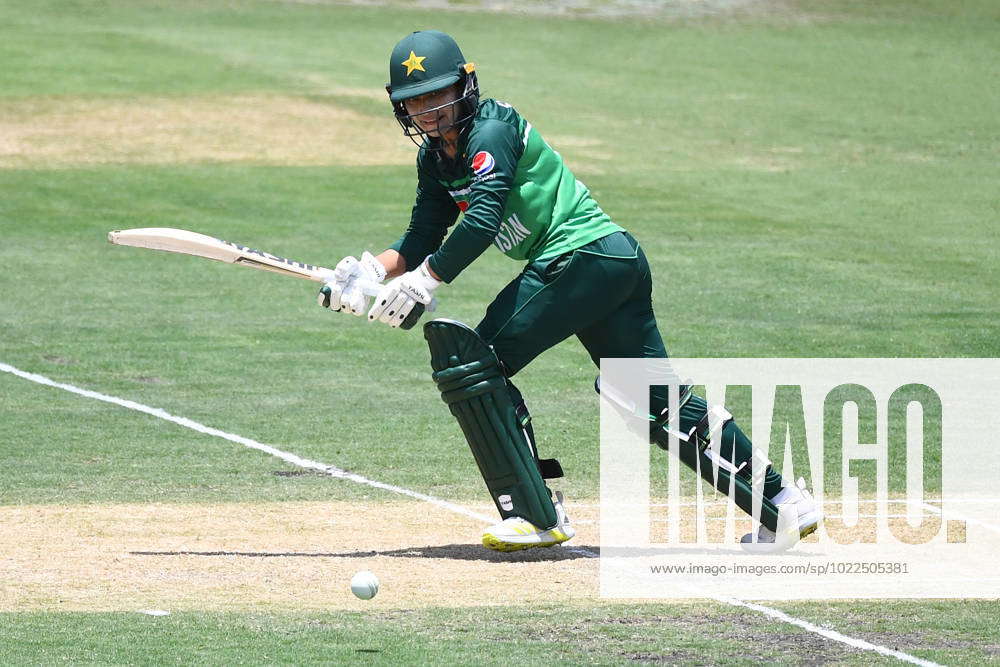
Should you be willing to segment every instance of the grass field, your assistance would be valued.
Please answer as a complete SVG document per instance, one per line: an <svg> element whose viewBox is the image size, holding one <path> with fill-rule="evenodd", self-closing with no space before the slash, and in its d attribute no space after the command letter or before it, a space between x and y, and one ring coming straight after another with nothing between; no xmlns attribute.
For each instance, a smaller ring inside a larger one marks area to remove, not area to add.
<svg viewBox="0 0 1000 667"><path fill-rule="evenodd" d="M143 404L372 479L492 514L475 464L431 381L423 337L318 309L310 284L189 258L110 247L108 230L156 225L192 229L327 266L346 254L380 250L399 236L412 206L414 148L399 134L384 98L387 53L410 30L433 27L453 33L478 66L485 94L513 103L563 156L614 219L638 236L652 262L655 309L672 355L694 357L1000 357L1000 231L1000 9L993 0L772 1L507 3L524 11L484 11L471 1L423 11L401 2L0 1L0 230L0 362L63 383ZM621 663L863 663L893 660L745 608L714 602L615 605L597 597L596 562L567 549L500 557L476 546L482 522L347 479L312 473L260 452L116 406L0 372L0 663L248 662ZM823 628L938 663L1000 663L997 600L867 601L771 604ZM561 459L573 518L596 521L598 406L590 360L574 340L550 350L519 376L545 455ZM475 324L489 298L521 268L491 250L440 295L442 315ZM368 567L383 575L383 592L369 604L346 591L351 573ZM596 525L583 523L577 546L596 545ZM169 609L170 617L141 616L142 609Z"/></svg>

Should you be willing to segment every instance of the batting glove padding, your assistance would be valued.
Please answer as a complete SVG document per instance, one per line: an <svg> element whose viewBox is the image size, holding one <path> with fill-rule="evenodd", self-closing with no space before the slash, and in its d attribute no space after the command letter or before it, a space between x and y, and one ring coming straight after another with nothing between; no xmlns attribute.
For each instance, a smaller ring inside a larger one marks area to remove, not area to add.
<svg viewBox="0 0 1000 667"><path fill-rule="evenodd" d="M400 326L415 309L422 311L424 307L430 306L434 300L433 292L443 283L431 276L425 259L418 268L388 282L376 297L375 302L368 315L370 321L378 320L395 328ZM415 322L415 318L407 323L409 328Z"/></svg>
<svg viewBox="0 0 1000 667"><path fill-rule="evenodd" d="M366 250L360 261L352 256L345 257L336 266L331 280L324 284L318 295L317 300L320 305L336 312L349 312L357 316L362 316L368 307L369 299L362 287L363 282L379 284L384 280L386 273L384 266Z"/></svg>

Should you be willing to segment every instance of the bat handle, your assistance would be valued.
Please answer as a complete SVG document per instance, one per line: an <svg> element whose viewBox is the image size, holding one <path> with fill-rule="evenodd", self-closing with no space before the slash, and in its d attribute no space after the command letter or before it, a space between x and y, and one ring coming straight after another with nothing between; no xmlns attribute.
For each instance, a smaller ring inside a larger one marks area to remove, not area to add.
<svg viewBox="0 0 1000 667"><path fill-rule="evenodd" d="M382 286L380 284L365 280L358 280L359 283L362 289L365 294L372 297L377 296L380 291Z"/></svg>

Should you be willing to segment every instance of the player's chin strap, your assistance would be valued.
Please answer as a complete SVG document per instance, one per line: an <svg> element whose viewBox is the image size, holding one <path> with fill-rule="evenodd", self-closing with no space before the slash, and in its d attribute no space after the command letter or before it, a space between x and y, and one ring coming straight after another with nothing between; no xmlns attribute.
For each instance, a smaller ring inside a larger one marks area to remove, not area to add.
<svg viewBox="0 0 1000 667"><path fill-rule="evenodd" d="M436 318L424 325L424 335L430 349L433 377L449 410L459 423L499 512L504 519L518 515L540 529L549 529L559 524L556 510L543 478L562 476L561 466L554 460L538 460L529 415L519 392L508 380L492 348L471 328L459 322Z"/></svg>
<svg viewBox="0 0 1000 667"><path fill-rule="evenodd" d="M730 460L721 454L722 435L727 424L733 420L732 414L721 405L706 406L693 427L684 432L679 428L681 413L687 407L689 411L706 404L692 393L693 386L690 382L678 387L678 404L676 414L669 414L669 406L662 411L659 416L638 414L632 401L609 386L602 387L599 376L595 381L595 390L610 403L625 420L630 429L644 436L643 430L648 428L648 439L666 451L674 450L682 462L696 472L721 493L732 496L735 503L745 512L773 531L777 530L779 514L777 508L771 500L762 495L763 482L771 463L764 453L754 447L750 458L742 461Z"/></svg>

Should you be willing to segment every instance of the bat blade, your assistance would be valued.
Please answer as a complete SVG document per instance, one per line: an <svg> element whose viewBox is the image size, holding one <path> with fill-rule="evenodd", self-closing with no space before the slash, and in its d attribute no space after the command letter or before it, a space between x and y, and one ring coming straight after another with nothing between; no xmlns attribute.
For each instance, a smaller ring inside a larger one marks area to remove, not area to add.
<svg viewBox="0 0 1000 667"><path fill-rule="evenodd" d="M195 256L325 283L333 277L333 270L293 260L192 231L173 228L136 228L125 230L115 230L108 233L108 240L111 244L149 249ZM424 305L418 303L399 327L405 329L411 329L425 309ZM366 296L377 296L382 286L363 280L360 284ZM437 303L433 303L426 309L433 311Z"/></svg>
<svg viewBox="0 0 1000 667"><path fill-rule="evenodd" d="M225 240L186 230L170 228L139 228L126 230L116 230L109 233L108 239L111 244L137 247L196 256L210 259L322 282L329 280L333 272L329 269L282 257ZM369 291L367 284L364 291Z"/></svg>

